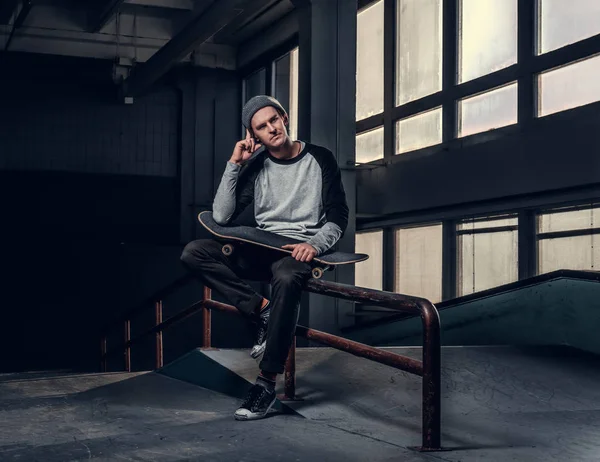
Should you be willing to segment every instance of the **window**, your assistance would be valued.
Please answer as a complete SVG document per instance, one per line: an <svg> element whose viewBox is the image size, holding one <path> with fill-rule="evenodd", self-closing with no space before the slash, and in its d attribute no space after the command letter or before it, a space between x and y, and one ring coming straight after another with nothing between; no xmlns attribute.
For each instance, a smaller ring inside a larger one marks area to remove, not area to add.
<svg viewBox="0 0 600 462"><path fill-rule="evenodd" d="M244 104L253 97L259 95L266 93L266 68L262 68L248 76L244 81L243 87L244 99Z"/></svg>
<svg viewBox="0 0 600 462"><path fill-rule="evenodd" d="M401 105L442 90L442 0L396 0L397 22L396 53L396 105Z"/></svg>
<svg viewBox="0 0 600 462"><path fill-rule="evenodd" d="M395 153L399 154L441 143L442 139L442 108L440 107L396 122L396 148Z"/></svg>
<svg viewBox="0 0 600 462"><path fill-rule="evenodd" d="M273 95L284 107L288 113L289 119L289 134L292 139L296 139L297 135L298 95L298 48L296 48L273 63L274 72L273 89Z"/></svg>
<svg viewBox="0 0 600 462"><path fill-rule="evenodd" d="M600 55L585 60L543 73L538 76L538 116L543 116L580 106L593 102L600 101Z"/></svg>
<svg viewBox="0 0 600 462"><path fill-rule="evenodd" d="M372 231L356 233L355 240L355 248L357 253L364 253L369 255L369 259L356 265L355 268L355 286L362 287L378 290L382 290L383 284L383 230Z"/></svg>
<svg viewBox="0 0 600 462"><path fill-rule="evenodd" d="M383 137L384 131L383 127L382 127L366 132L364 132L356 136L356 163L365 163L383 158L383 145L384 141Z"/></svg>
<svg viewBox="0 0 600 462"><path fill-rule="evenodd" d="M460 17L459 82L462 83L502 69L516 63L517 59L517 0L460 0Z"/></svg>
<svg viewBox="0 0 600 462"><path fill-rule="evenodd" d="M517 84L516 82L500 88L478 95L467 98L460 101L458 106L459 114L459 127L458 131L459 137L467 136L472 134L506 126L517 122Z"/></svg>
<svg viewBox="0 0 600 462"><path fill-rule="evenodd" d="M468 220L463 221L457 228L458 274L458 297L512 282L518 279L517 217L508 217L491 217Z"/></svg>
<svg viewBox="0 0 600 462"><path fill-rule="evenodd" d="M595 35L600 33L600 2L596 0L538 0L538 54L542 54Z"/></svg>
<svg viewBox="0 0 600 462"><path fill-rule="evenodd" d="M243 99L243 105L252 97L263 94L269 94L276 98L282 105L288 114L289 120L288 132L292 139L297 139L298 119L298 67L299 47L296 48L274 60L270 61L269 65L261 68L247 76L243 81L242 87ZM242 126L242 136L245 136L245 128Z"/></svg>
<svg viewBox="0 0 600 462"><path fill-rule="evenodd" d="M600 240L598 234L595 234L600 226L600 208L591 206L581 209L560 209L542 213L537 217L538 239L538 273L540 274L562 269L587 270L597 270L600 266Z"/></svg>
<svg viewBox="0 0 600 462"><path fill-rule="evenodd" d="M394 292L426 298L435 303L441 301L442 297L442 224L405 228L399 228L394 231L395 243L395 275Z"/></svg>
<svg viewBox="0 0 600 462"><path fill-rule="evenodd" d="M384 51L383 47L384 7L384 0L380 0L358 12L357 23L357 58L356 81L356 119L360 120L382 112L383 108L383 81Z"/></svg>

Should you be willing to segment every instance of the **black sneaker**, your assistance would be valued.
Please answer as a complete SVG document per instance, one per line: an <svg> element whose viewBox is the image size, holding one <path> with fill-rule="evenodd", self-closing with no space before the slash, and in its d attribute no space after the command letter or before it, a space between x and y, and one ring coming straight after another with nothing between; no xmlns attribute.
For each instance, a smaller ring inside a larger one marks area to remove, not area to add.
<svg viewBox="0 0 600 462"><path fill-rule="evenodd" d="M264 418L272 407L276 400L276 393L274 389L270 390L260 384L256 383L250 389L246 398L240 408L235 412L234 416L236 420L254 420Z"/></svg>
<svg viewBox="0 0 600 462"><path fill-rule="evenodd" d="M268 301L266 306L262 310L259 316L257 323L257 331L255 339L254 345L251 351L251 357L255 359L261 356L264 352L266 345L267 332L270 313L270 301Z"/></svg>

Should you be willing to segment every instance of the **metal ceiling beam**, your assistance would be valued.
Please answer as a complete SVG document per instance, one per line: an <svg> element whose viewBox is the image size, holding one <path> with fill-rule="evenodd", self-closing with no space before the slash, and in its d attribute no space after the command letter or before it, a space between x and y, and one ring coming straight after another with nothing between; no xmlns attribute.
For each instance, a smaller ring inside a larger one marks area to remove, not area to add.
<svg viewBox="0 0 600 462"><path fill-rule="evenodd" d="M148 61L134 68L129 76L123 83L123 92L125 96L136 96L143 93L175 64L197 47L208 40L243 11L240 0L218 0L206 10L195 18L178 34L153 55Z"/></svg>
<svg viewBox="0 0 600 462"><path fill-rule="evenodd" d="M12 26L10 34L6 42L5 46L4 51L7 51L12 41L14 33L17 29L21 27L28 15L31 10L32 6L32 0L24 0L22 4L19 12Z"/></svg>
<svg viewBox="0 0 600 462"><path fill-rule="evenodd" d="M10 23L10 21L14 14L19 4L19 0L8 0L4 2L0 2L0 23L5 25Z"/></svg>
<svg viewBox="0 0 600 462"><path fill-rule="evenodd" d="M226 43L228 38L233 35L239 30L255 20L279 2L281 0L250 0L244 9L248 13L241 16L239 16L232 21L215 35L214 39L216 43Z"/></svg>
<svg viewBox="0 0 600 462"><path fill-rule="evenodd" d="M179 10L192 11L194 8L194 4L192 0L125 0L125 4L146 7L162 8L167 9Z"/></svg>
<svg viewBox="0 0 600 462"><path fill-rule="evenodd" d="M89 32L93 33L97 33L114 17L125 0L109 0L104 6L101 10L99 15L98 15L90 22Z"/></svg>

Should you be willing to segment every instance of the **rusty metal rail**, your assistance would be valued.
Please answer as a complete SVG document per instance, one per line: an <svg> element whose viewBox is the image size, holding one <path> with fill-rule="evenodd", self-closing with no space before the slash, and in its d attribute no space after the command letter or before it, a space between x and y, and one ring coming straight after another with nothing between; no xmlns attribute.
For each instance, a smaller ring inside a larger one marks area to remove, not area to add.
<svg viewBox="0 0 600 462"><path fill-rule="evenodd" d="M427 451L436 451L441 449L441 360L440 321L437 309L426 299L399 294L357 287L333 282L311 279L306 283L305 290L314 293L389 308L393 310L420 315L423 326L423 348L421 361L366 345L330 334L298 325L296 329L296 335L367 359L417 375L422 377L422 445L418 450ZM203 348L211 348L211 310L218 310L238 315L239 311L234 306L211 300L211 289L205 288L202 300L193 304L177 314L163 321L162 316L162 299L154 299L156 325L152 328L132 339L130 335L131 329L131 316L126 316L119 321L124 327L124 343L107 351L107 335L101 339L101 362L103 371L107 371L107 357L119 352L124 354L124 369L131 372L131 346L151 335L155 335L156 353L156 369L163 366L163 345L162 332L168 327L185 319L201 310L203 314ZM283 400L291 400L295 398L295 352L296 346L294 340L286 362L284 378L284 391ZM162 297L168 294L163 290L158 294ZM172 284L173 290L182 284ZM134 312L140 312L139 306Z"/></svg>

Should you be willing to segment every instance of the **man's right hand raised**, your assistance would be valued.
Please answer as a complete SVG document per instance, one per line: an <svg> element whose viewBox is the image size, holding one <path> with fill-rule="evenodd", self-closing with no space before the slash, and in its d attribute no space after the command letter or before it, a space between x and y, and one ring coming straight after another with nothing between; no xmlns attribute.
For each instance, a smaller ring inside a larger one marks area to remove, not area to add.
<svg viewBox="0 0 600 462"><path fill-rule="evenodd" d="M230 161L235 164L241 165L245 163L252 155L257 150L262 146L260 143L256 143L254 139L251 135L248 129L246 129L246 138L243 140L237 142L234 148Z"/></svg>

